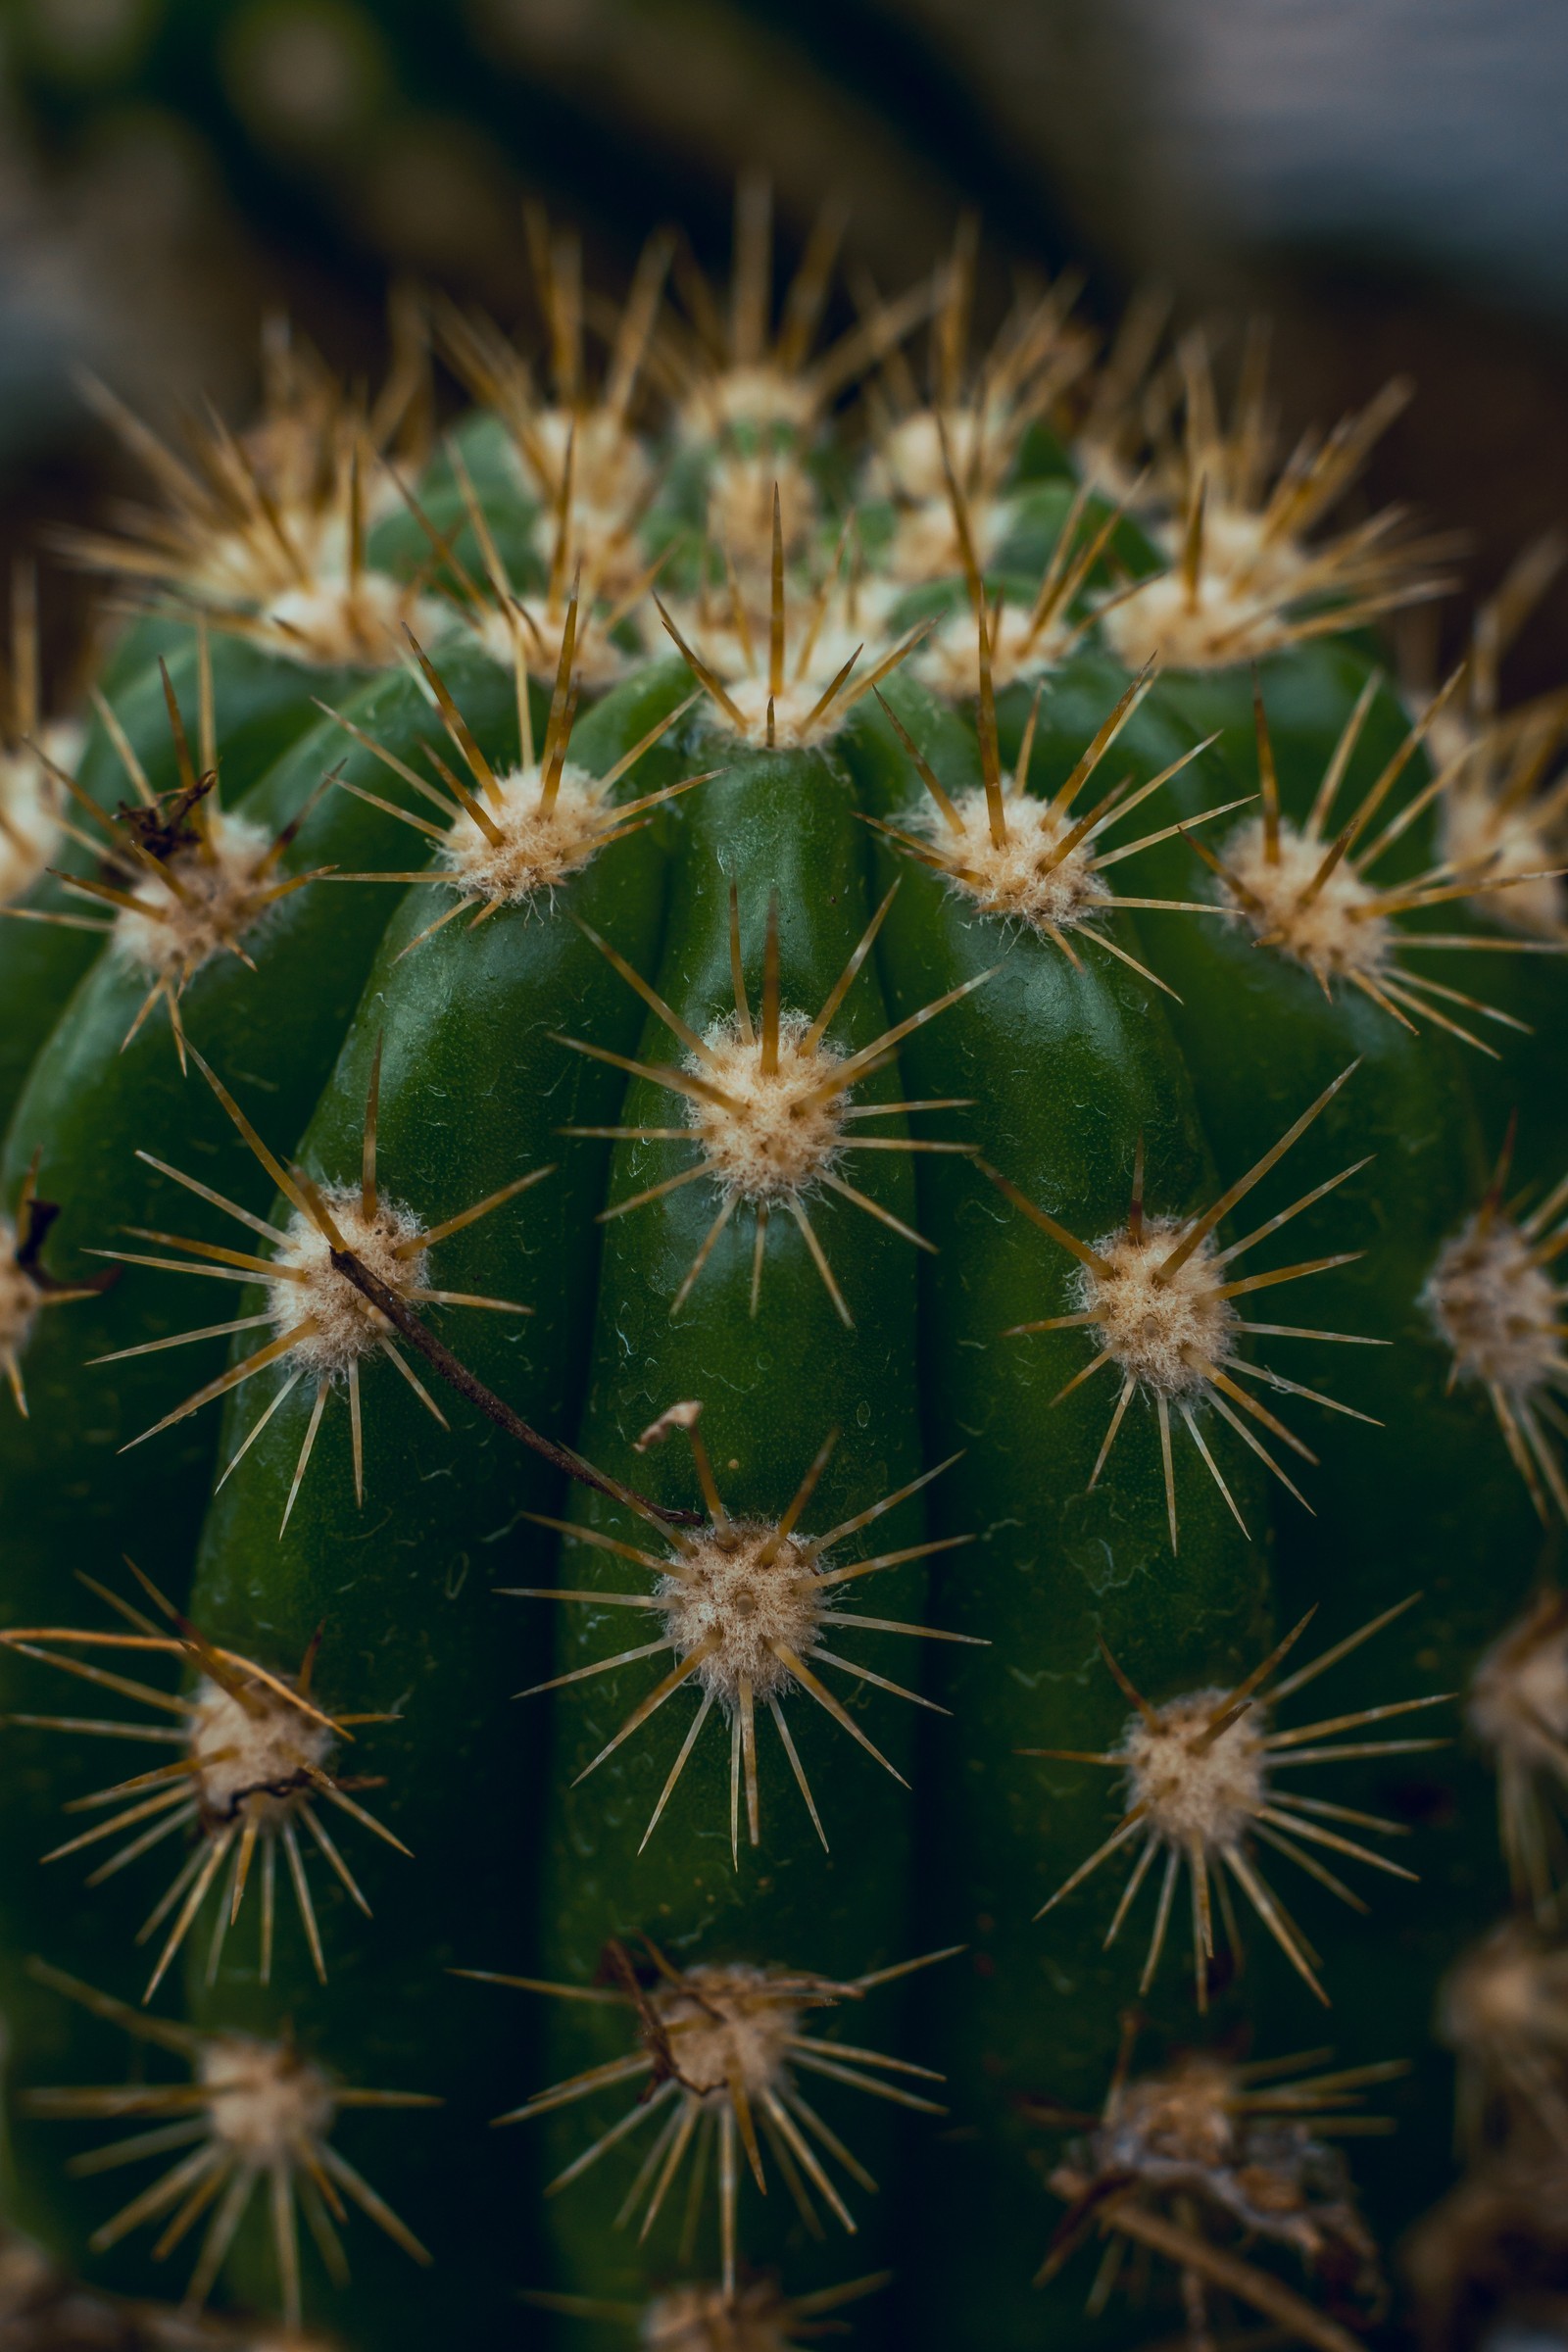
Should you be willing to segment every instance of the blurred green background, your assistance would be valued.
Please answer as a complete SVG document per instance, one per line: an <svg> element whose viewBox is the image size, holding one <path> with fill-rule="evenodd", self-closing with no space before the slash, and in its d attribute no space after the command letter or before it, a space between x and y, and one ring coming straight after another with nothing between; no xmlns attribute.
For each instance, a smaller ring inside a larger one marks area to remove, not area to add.
<svg viewBox="0 0 1568 2352"><path fill-rule="evenodd" d="M785 262L828 196L851 208L850 262L892 290L923 273L965 204L983 213L991 303L1000 313L1014 270L1087 266L1086 311L1105 319L1137 282L1168 285L1182 318L1274 315L1281 419L1287 432L1367 398L1392 371L1413 373L1421 398L1378 451L1365 496L1409 499L1471 537L1470 580L1484 591L1522 542L1568 512L1568 14L1556 0L0 0L0 559L51 519L84 519L120 485L119 460L80 407L72 370L91 367L150 416L207 396L244 408L264 313L285 306L339 367L370 374L380 366L387 282L412 275L526 324L532 308L519 203L532 194L584 228L590 280L616 287L651 227L677 219L707 265L723 269L736 170L756 166L772 177ZM1558 586L1513 656L1512 691L1535 692L1568 671L1568 586ZM57 670L79 633L85 588L56 576L45 601Z"/></svg>

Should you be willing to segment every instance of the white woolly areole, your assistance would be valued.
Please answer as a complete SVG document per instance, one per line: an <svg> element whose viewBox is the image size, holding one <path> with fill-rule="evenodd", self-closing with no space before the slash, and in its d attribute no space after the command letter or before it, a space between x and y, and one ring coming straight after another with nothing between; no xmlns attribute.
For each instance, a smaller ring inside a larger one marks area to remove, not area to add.
<svg viewBox="0 0 1568 2352"><path fill-rule="evenodd" d="M896 422L878 441L871 467L871 485L906 501L939 503L952 510L943 447L946 436L948 459L959 486L968 485L977 458L986 455L980 444L999 449L1007 418L1000 404L993 403L981 411L972 406L920 409Z"/></svg>
<svg viewBox="0 0 1568 2352"><path fill-rule="evenodd" d="M1509 1920L1463 1955L1445 1982L1440 1995L1439 2033L1447 2046L1484 2061L1568 2049L1568 1955L1544 1948L1530 1928Z"/></svg>
<svg viewBox="0 0 1568 2352"><path fill-rule="evenodd" d="M1043 628L1034 629L1028 610L1004 605L999 620L992 616L987 623L995 638L991 653L993 684L998 691L1014 682L1040 677L1054 668L1063 658L1079 631L1060 614ZM973 700L981 691L976 620L966 605L953 610L911 657L911 668L932 691L950 700Z"/></svg>
<svg viewBox="0 0 1568 2352"><path fill-rule="evenodd" d="M274 1251L274 1263L303 1271L305 1282L274 1278L268 1285L270 1317L280 1336L310 1316L318 1327L288 1350L289 1360L321 1378L339 1376L375 1349L391 1328L377 1307L330 1264L331 1244L310 1219L297 1210L290 1218L285 1244ZM383 1199L370 1219L365 1217L359 1193L324 1187L318 1189L348 1249L388 1288L402 1296L426 1285L428 1263L422 1250L399 1257L398 1246L416 1240L422 1230L412 1213Z"/></svg>
<svg viewBox="0 0 1568 2352"><path fill-rule="evenodd" d="M1129 1720L1118 1753L1127 1759L1127 1783L1132 1801L1143 1805L1149 1830L1168 1845L1190 1854L1196 1845L1210 1853L1239 1845L1267 1801L1264 1710L1255 1704L1216 1738L1209 1737L1210 1723L1224 1710L1228 1693L1217 1688L1186 1694L1155 1710L1152 1724L1137 1714Z"/></svg>
<svg viewBox="0 0 1568 2352"><path fill-rule="evenodd" d="M342 498L321 498L321 455L314 430L280 418L242 437L283 530L253 523L250 528L204 533L183 582L189 588L236 605L261 606L280 596L305 578L321 581L347 576L351 554L350 519ZM401 497L389 471L378 467L361 476L363 521L367 528L402 507Z"/></svg>
<svg viewBox="0 0 1568 2352"><path fill-rule="evenodd" d="M305 567L314 575L321 568L318 555L328 539L318 516L291 512L286 520L290 545L285 548L270 530L255 540L244 531L220 532L203 540L199 560L182 571L182 584L205 599L243 607L266 606L298 585L299 565L292 560L291 549L302 549ZM342 556L337 556L334 567L341 567Z"/></svg>
<svg viewBox="0 0 1568 2352"><path fill-rule="evenodd" d="M246 2332L229 2346L229 2352L337 2352L330 2339L286 2328L282 2323L264 2321L248 2323Z"/></svg>
<svg viewBox="0 0 1568 2352"><path fill-rule="evenodd" d="M1531 1242L1507 1217L1483 1211L1474 1216L1442 1247L1420 1298L1452 1354L1457 1378L1500 1389L1511 1397L1529 1397L1551 1384L1561 1356L1556 1325L1562 1320L1562 1300L1546 1269L1533 1261Z"/></svg>
<svg viewBox="0 0 1568 2352"><path fill-rule="evenodd" d="M788 2306L782 2303L770 2281L743 2282L733 2297L717 2285L679 2285L653 2299L640 2319L638 2340L647 2352L787 2352L802 2339L791 2327Z"/></svg>
<svg viewBox="0 0 1568 2352"><path fill-rule="evenodd" d="M466 893L508 905L525 904L590 863L604 830L612 822L612 802L602 781L568 760L562 768L556 798L548 810L541 806L542 767L538 762L498 777L499 801L486 792L475 795L492 826L504 836L494 843L467 810L459 811L439 852L441 863Z"/></svg>
<svg viewBox="0 0 1568 2352"><path fill-rule="evenodd" d="M1270 943L1305 966L1320 982L1359 974L1374 980L1387 968L1395 934L1387 916L1363 911L1379 896L1343 857L1305 906L1297 905L1327 858L1330 844L1309 838L1283 819L1278 823L1275 860L1269 861L1262 818L1247 819L1227 840L1222 858L1249 897L1219 881L1220 901L1236 908L1256 937L1278 934Z"/></svg>
<svg viewBox="0 0 1568 2352"><path fill-rule="evenodd" d="M713 459L707 484L708 534L713 544L730 555L745 582L755 582L765 599L770 581L774 496L777 489L784 557L788 564L807 556L814 535L819 503L815 483L797 456L788 450L769 447L753 451L729 446Z"/></svg>
<svg viewBox="0 0 1568 2352"><path fill-rule="evenodd" d="M1263 513L1210 497L1205 499L1202 543L1202 568L1231 584L1233 591L1248 590L1256 595L1289 594L1309 560L1294 540L1266 527ZM1151 535L1171 563L1179 561L1185 534L1184 523L1169 518L1155 525Z"/></svg>
<svg viewBox="0 0 1568 2352"><path fill-rule="evenodd" d="M686 1105L687 1121L704 1150L710 1175L728 1193L755 1204L800 1195L834 1162L841 1147L846 1089L817 1095L843 1058L827 1044L806 1045L809 1022L803 1013L784 1012L779 1023L777 1071L764 1072L760 1039L747 1045L733 1016L714 1024L704 1037L710 1060L688 1055L687 1068L728 1098L723 1104L691 1099Z"/></svg>
<svg viewBox="0 0 1568 2352"><path fill-rule="evenodd" d="M467 624L483 649L501 666L512 668L519 646L528 674L553 682L559 670L567 607L552 608L547 601L518 596L510 611L487 605L481 615L471 616ZM589 625L586 589L574 645L573 674L585 688L613 683L628 666L628 656L603 628Z"/></svg>
<svg viewBox="0 0 1568 2352"><path fill-rule="evenodd" d="M886 570L892 579L907 587L952 577L963 569L964 550L950 504L945 497L903 510L899 514L885 560ZM979 565L984 570L1006 538L1014 513L1009 501L989 498L973 502L968 511L969 539Z"/></svg>
<svg viewBox="0 0 1568 2352"><path fill-rule="evenodd" d="M1562 841L1550 839L1536 821L1529 803L1512 806L1497 801L1482 786L1460 784L1442 797L1441 856L1461 875L1473 870L1482 883L1493 884L1513 874L1544 877L1501 890L1489 889L1476 901L1477 910L1490 920L1537 938L1560 938L1568 928L1568 887L1551 869L1566 862Z"/></svg>
<svg viewBox="0 0 1568 2352"><path fill-rule="evenodd" d="M126 886L129 894L148 913L122 908L115 919L113 944L118 953L152 978L187 981L211 956L237 943L265 910L260 902L275 878L270 869L264 878L258 872L273 847L272 836L244 816L231 814L209 803L206 812L207 842L182 845L160 862L169 884L148 871Z"/></svg>
<svg viewBox="0 0 1568 2352"><path fill-rule="evenodd" d="M213 2137L226 2146L245 2167L263 2171L276 2167L292 2174L300 2164L301 2150L326 2138L335 2109L326 2078L287 2044L271 2043L235 2034L216 2036L204 2044L197 2061L197 2080L205 2094Z"/></svg>
<svg viewBox="0 0 1568 2352"><path fill-rule="evenodd" d="M193 1694L197 1712L190 1731L190 1752L202 1821L210 1829L231 1822L242 1808L263 1827L281 1823L295 1808L294 1800L311 1789L311 1773L323 1770L336 1745L332 1733L319 1721L258 1683L247 1684L243 1699L204 1678Z"/></svg>
<svg viewBox="0 0 1568 2352"><path fill-rule="evenodd" d="M733 735L758 748L768 748L768 704L773 703L773 742L788 748L829 739L841 729L858 697L858 678L872 672L889 647L886 620L898 597L890 588L884 596L861 588L851 606L842 592L835 591L820 617L813 604L809 621L792 605L783 683L775 695L768 686L770 621L763 580L761 601L748 604L746 627L738 626L730 601L673 608L672 616L708 670L722 683L731 709L712 696L706 718L716 730ZM838 680L840 688L826 708L817 708Z"/></svg>
<svg viewBox="0 0 1568 2352"><path fill-rule="evenodd" d="M542 505L534 535L542 553L551 553L569 446L571 451L572 535L625 534L628 517L644 504L656 481L656 468L639 439L620 416L604 407L585 411L556 407L539 412L529 419L525 446L509 443L519 476Z"/></svg>
<svg viewBox="0 0 1568 2352"><path fill-rule="evenodd" d="M796 748L829 739L843 728L854 700L841 691L824 709L817 709L843 662L831 666L819 654L810 663L810 674L803 678L788 676L776 694L770 693L766 674L745 675L726 682L725 691L734 710L728 710L714 700L707 713L715 730L738 736L753 748L769 749L769 704L772 708L771 740L776 747Z"/></svg>
<svg viewBox="0 0 1568 2352"><path fill-rule="evenodd" d="M1239 2087L1234 2071L1210 2053L1187 2053L1168 2073L1140 2077L1120 2086L1101 2135L1118 2168L1155 2180L1171 2171L1219 2170L1232 2160L1236 2135L1232 2106Z"/></svg>
<svg viewBox="0 0 1568 2352"><path fill-rule="evenodd" d="M1058 856L1059 845L1074 828L1073 813L1054 811L1048 803L1026 795L1008 796L1004 804L1006 838L1000 847L993 841L987 798L981 787L955 797L961 834L928 802L905 815L906 826L927 839L947 869L949 882L990 915L1025 920L1039 930L1078 927L1099 913L1112 893L1093 867L1091 846L1082 840L1064 856Z"/></svg>
<svg viewBox="0 0 1568 2352"><path fill-rule="evenodd" d="M1147 1217L1137 1239L1124 1228L1094 1246L1109 1272L1085 1265L1077 1277L1078 1302L1095 1316L1101 1343L1124 1375L1169 1400L1197 1396L1207 1383L1198 1359L1219 1365L1229 1357L1236 1310L1218 1295L1222 1281L1211 1241L1206 1236L1173 1274L1160 1280L1160 1269L1186 1228L1182 1220Z"/></svg>
<svg viewBox="0 0 1568 2352"><path fill-rule="evenodd" d="M1136 672L1155 659L1162 667L1195 670L1224 667L1260 660L1290 644L1294 633L1287 613L1292 598L1288 577L1282 576L1271 589L1259 575L1241 577L1210 564L1205 535L1205 565L1192 593L1178 569L1153 575L1104 609L1101 620L1102 635L1125 667Z"/></svg>
<svg viewBox="0 0 1568 2352"><path fill-rule="evenodd" d="M20 1356L29 1340L41 1293L18 1259L18 1235L11 1221L0 1216L0 1360Z"/></svg>
<svg viewBox="0 0 1568 2352"><path fill-rule="evenodd" d="M416 596L408 584L380 571L362 569L352 583L345 568L341 574L323 570L308 582L294 582L263 603L258 613L293 660L323 665L385 664L406 655L405 623L423 639L442 629L446 616L441 607Z"/></svg>
<svg viewBox="0 0 1568 2352"><path fill-rule="evenodd" d="M57 858L63 836L61 790L36 753L25 746L0 750L0 906L20 899ZM58 763L66 766L74 755L77 730L57 728L44 731L44 747Z"/></svg>
<svg viewBox="0 0 1568 2352"><path fill-rule="evenodd" d="M1562 1745L1568 1739L1568 1626L1558 1611L1533 1611L1509 1629L1484 1653L1473 1674L1466 1701L1467 1722L1478 1739L1500 1758L1523 1770L1562 1771Z"/></svg>
<svg viewBox="0 0 1568 2352"><path fill-rule="evenodd" d="M648 1997L666 2053L685 2088L716 2105L730 2103L732 2082L739 2081L752 2103L777 2091L787 2080L788 2044L800 2030L801 2004L781 1995L779 1980L767 1971L740 1963L697 1965L685 1971L679 1983L661 1982Z"/></svg>
<svg viewBox="0 0 1568 2352"><path fill-rule="evenodd" d="M683 631L708 666L732 691L753 681L765 666L769 640L769 617L765 611L749 614L749 638L736 627L727 600L722 612L673 608ZM880 650L881 628L867 619L855 626L842 616L842 598L835 597L832 610L823 617L810 640L808 694L803 708L808 710L854 655L859 654L861 663L873 663ZM777 701L780 710L788 707L789 686L805 640L798 612L791 606L791 632L797 641L786 653L786 689Z"/></svg>
<svg viewBox="0 0 1568 2352"><path fill-rule="evenodd" d="M808 379L766 363L734 365L699 383L683 403L676 419L679 436L690 444L706 441L737 426L760 432L778 426L800 431L810 423L816 400ZM776 462L785 463L782 452Z"/></svg>
<svg viewBox="0 0 1568 2352"><path fill-rule="evenodd" d="M696 1671L697 1684L731 1715L739 1705L743 1682L749 1682L758 1704L794 1688L791 1674L775 1652L781 1646L798 1657L811 1648L828 1612L812 1557L789 1537L779 1541L775 1524L747 1520L694 1534L673 1572L662 1580L657 1593L677 1657L683 1661L716 1636L716 1646Z"/></svg>
<svg viewBox="0 0 1568 2352"><path fill-rule="evenodd" d="M1162 2201L1187 2197L1229 2215L1249 2236L1294 2248L1304 2264L1322 2271L1337 2255L1368 2263L1373 2249L1354 2208L1342 2161L1329 2142L1314 2135L1315 2108L1310 2082L1300 2086L1307 2102L1295 2114L1282 2091L1279 2112L1251 2108L1244 2077L1208 2053L1190 2053L1163 2072L1117 2087L1092 2139L1097 2183L1102 2189L1134 2180Z"/></svg>
<svg viewBox="0 0 1568 2352"><path fill-rule="evenodd" d="M884 560L886 574L906 588L932 581L949 579L963 568L963 548L949 502L942 497L900 509ZM978 561L984 567L998 535L991 521L989 504L985 509L970 514L970 531Z"/></svg>
<svg viewBox="0 0 1568 2352"><path fill-rule="evenodd" d="M894 499L900 508L884 567L897 580L908 584L953 576L963 569L963 548L955 516L943 448L944 433L954 477L965 491L970 544L983 570L1005 537L1014 514L1014 501L990 494L1002 474L1013 444L1013 420L1005 405L994 401L981 409L970 406L919 410L893 425L879 441L868 472L872 493Z"/></svg>

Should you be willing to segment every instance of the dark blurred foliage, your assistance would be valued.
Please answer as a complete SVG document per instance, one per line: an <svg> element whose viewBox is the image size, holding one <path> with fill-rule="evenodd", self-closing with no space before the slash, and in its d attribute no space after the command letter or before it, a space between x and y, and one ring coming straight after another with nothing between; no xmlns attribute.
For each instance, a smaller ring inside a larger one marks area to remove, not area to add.
<svg viewBox="0 0 1568 2352"><path fill-rule="evenodd" d="M785 263L829 196L851 210L850 257L888 290L924 272L965 204L983 213L996 310L1015 270L1086 265L1085 310L1104 321L1139 279L1167 281L1180 318L1218 317L1222 339L1257 309L1273 314L1283 431L1364 401L1390 372L1413 373L1421 396L1379 452L1366 495L1408 499L1470 535L1474 587L1490 586L1520 544L1568 513L1568 170L1558 129L1568 101L1568 18L1547 0L0 0L0 543L24 544L46 516L78 517L100 503L118 465L71 390L71 368L86 364L155 415L208 392L228 410L245 405L263 312L284 306L338 365L368 373L380 366L385 286L396 275L433 281L513 322L532 318L520 201L534 195L584 228L590 280L618 285L651 227L677 219L708 267L722 271L736 171L760 168L773 181ZM1513 658L1512 690L1536 691L1568 670L1568 585L1538 615ZM81 600L57 582L48 601L57 644L77 633Z"/></svg>

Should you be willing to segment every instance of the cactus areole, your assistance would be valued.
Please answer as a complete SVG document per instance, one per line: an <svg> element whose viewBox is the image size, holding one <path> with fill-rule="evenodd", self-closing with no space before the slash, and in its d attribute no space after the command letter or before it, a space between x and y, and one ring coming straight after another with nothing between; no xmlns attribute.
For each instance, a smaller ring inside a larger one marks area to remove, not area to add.
<svg viewBox="0 0 1568 2352"><path fill-rule="evenodd" d="M865 2345L1075 2348L1231 2331L1340 2352L1406 2294L1394 2249L1450 2181L1455 2052L1469 2150L1514 2166L1567 2115L1565 2000L1551 1948L1568 1747L1568 1630L1549 1577L1568 1511L1568 1087L1563 813L1550 721L1496 713L1496 646L1549 567L1537 553L1447 681L1396 689L1376 645L1381 618L1447 589L1438 547L1340 505L1397 397L1283 451L1254 367L1222 399L1200 342L1149 368L1141 321L1102 351L1050 291L970 350L969 247L833 345L821 240L773 315L766 211L748 193L727 307L649 255L602 354L586 351L571 240L537 238L547 361L437 310L435 337L476 406L433 443L415 354L368 408L278 345L258 423L165 447L103 397L155 473L141 535L77 549L145 592L75 740L44 731L24 597L0 783L8 1133L0 1197L0 1846L5 2215L90 2290L183 2306L181 2341L775 2349L851 2323ZM1452 1975L1462 1945L1511 1902L1518 1916Z"/></svg>

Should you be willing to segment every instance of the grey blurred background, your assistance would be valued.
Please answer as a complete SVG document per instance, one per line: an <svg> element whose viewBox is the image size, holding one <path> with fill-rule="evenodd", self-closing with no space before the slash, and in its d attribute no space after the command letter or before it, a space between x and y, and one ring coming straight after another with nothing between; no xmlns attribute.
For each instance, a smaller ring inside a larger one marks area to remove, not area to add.
<svg viewBox="0 0 1568 2352"><path fill-rule="evenodd" d="M0 0L0 552L28 543L45 519L90 514L115 486L117 462L72 389L72 368L86 364L154 416L207 393L231 410L249 397L261 316L281 303L344 368L374 370L388 280L412 274L526 323L531 304L518 205L533 194L584 225L591 272L615 285L650 227L678 218L706 263L723 269L735 171L754 164L772 175L786 260L828 195L852 207L851 255L890 290L924 272L965 204L981 208L990 257L986 298L1000 311L1013 270L1086 265L1085 310L1108 323L1131 288L1152 278L1170 288L1179 318L1209 318L1224 336L1260 309L1276 319L1276 382L1286 431L1364 400L1394 371L1414 374L1420 397L1378 453L1367 495L1407 499L1470 537L1469 578L1484 591L1520 543L1568 515L1568 18L1558 0ZM1510 690L1534 692L1568 674L1568 586L1534 619L1511 660ZM67 662L82 613L80 588L55 579L46 602L57 663ZM1456 644L1465 614L1452 605L1443 626Z"/></svg>

